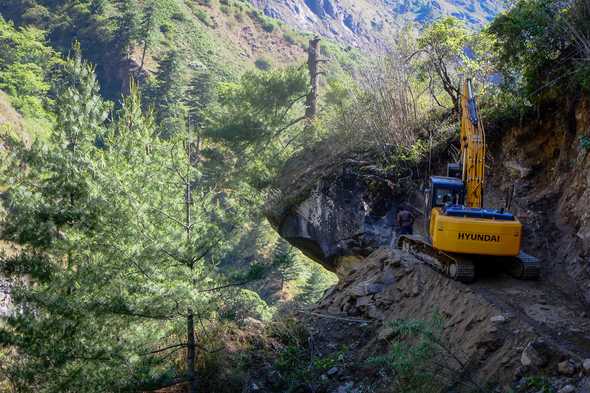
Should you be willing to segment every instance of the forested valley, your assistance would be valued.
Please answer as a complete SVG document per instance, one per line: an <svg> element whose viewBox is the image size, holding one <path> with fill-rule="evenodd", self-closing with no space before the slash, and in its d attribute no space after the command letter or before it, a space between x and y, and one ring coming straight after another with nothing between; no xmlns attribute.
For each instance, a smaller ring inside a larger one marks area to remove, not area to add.
<svg viewBox="0 0 590 393"><path fill-rule="evenodd" d="M343 246L326 260L304 237L286 234L283 218L290 212L314 208L304 202L310 193L328 192L315 184L339 184L342 173L363 164L367 192L394 200L410 200L420 189L422 179L457 151L462 81L473 78L490 142L501 141L511 128L544 116L543 111L574 111L590 90L590 5L589 1L517 0L484 26L477 29L450 15L420 26L410 20L396 28L381 51L303 32L264 13L256 2L231 0L3 0L0 7L0 274L3 297L0 312L0 392L457 392L554 392L558 386L536 372L508 390L506 381L471 381L463 371L442 383L437 373L421 371L423 365L440 354L444 314L423 321L397 320L391 329L415 345L384 341L379 350L360 350L357 344L330 342L321 352L313 338L338 333L373 340L373 334L356 332L380 317L363 318L346 312L330 317L313 308L351 280L330 265L347 256L357 264L383 244L378 241ZM590 128L567 141L584 158L590 149ZM587 270L572 270L582 291L588 290ZM339 324L312 328L305 321L315 316ZM358 369L360 374L347 379L347 367ZM355 188L342 199L354 200Z"/></svg>

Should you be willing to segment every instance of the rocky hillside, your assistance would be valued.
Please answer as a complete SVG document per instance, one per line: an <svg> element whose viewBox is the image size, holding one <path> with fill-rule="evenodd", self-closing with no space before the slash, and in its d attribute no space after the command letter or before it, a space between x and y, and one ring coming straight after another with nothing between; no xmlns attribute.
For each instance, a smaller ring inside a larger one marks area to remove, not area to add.
<svg viewBox="0 0 590 393"><path fill-rule="evenodd" d="M426 25L442 16L449 15L461 19L470 27L478 29L491 20L504 7L504 2L500 0L393 0L364 0L360 1L342 0L252 0L253 4L262 10L266 15L282 21L298 30L314 32L355 47L365 48L384 47L392 38L393 32L410 22L420 26Z"/></svg>

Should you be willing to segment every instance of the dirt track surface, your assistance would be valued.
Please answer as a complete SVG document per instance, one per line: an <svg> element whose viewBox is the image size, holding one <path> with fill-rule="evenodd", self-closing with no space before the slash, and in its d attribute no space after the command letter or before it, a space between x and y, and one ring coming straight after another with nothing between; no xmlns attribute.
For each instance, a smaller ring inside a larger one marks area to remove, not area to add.
<svg viewBox="0 0 590 393"><path fill-rule="evenodd" d="M590 357L590 320L588 312L581 303L560 291L555 284L544 279L533 282L516 280L502 273L487 273L472 284L467 285L450 280L419 261L411 255L383 247L364 260L324 296L319 305L305 319L315 333L318 348L327 353L343 344L351 348L348 361L354 366L348 372L353 380L369 380L376 392L387 391L387 387L378 388L379 377L374 370L362 366L368 357L384 353L392 341L390 323L395 320L430 320L435 313L444 317L443 338L451 350L465 365L464 374L480 383L498 383L505 391L524 375L547 375L558 379L558 385L568 383L581 386L576 392L588 393L583 386L590 382L579 373L567 377L559 376L558 363L568 359L578 364ZM528 344L543 341L548 349L545 353L546 363L540 367L522 365L521 356Z"/></svg>
<svg viewBox="0 0 590 393"><path fill-rule="evenodd" d="M543 278L536 281L519 281L504 274L500 274L492 277L481 277L474 283L470 285L473 290L504 313L512 316L533 329L565 353L573 357L590 358L590 316L589 311L580 301L565 293L557 286Z"/></svg>

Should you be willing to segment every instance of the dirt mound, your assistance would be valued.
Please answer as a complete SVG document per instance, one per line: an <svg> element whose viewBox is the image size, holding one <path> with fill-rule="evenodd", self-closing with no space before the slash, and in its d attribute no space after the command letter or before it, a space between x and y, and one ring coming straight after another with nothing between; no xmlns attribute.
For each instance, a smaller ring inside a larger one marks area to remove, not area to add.
<svg viewBox="0 0 590 393"><path fill-rule="evenodd" d="M585 393L584 386L590 386L590 380L582 375L581 367L583 360L590 357L590 321L582 306L555 289L549 282L521 282L500 274L481 278L476 284L466 285L450 280L427 267L410 255L382 247L367 258L354 270L326 293L319 305L304 318L316 334L318 347L336 348L344 344L351 348L350 368L340 374L348 377L340 382L366 386L371 385L377 391L386 391L386 387L379 388L379 374L363 366L370 357L387 352L390 342L394 340L391 322L397 320L429 320L437 313L444 322L442 338L450 354L457 358L456 371L466 380L472 379L482 386L493 383L507 388L523 381L525 375L547 375L556 389L570 384ZM564 361L572 363L573 369L563 371Z"/></svg>

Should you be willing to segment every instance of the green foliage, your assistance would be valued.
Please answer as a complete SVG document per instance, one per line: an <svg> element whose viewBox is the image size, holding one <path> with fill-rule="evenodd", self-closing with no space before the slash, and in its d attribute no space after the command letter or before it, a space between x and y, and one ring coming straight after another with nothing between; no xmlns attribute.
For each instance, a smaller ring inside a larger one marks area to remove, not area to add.
<svg viewBox="0 0 590 393"><path fill-rule="evenodd" d="M211 27L213 24L211 17L208 15L206 11L200 9L196 11L195 15L198 19L200 21L205 25Z"/></svg>
<svg viewBox="0 0 590 393"><path fill-rule="evenodd" d="M156 87L150 92L151 96L150 98L156 109L156 116L161 129L160 133L164 137L168 138L181 132L185 128L186 109L183 103L184 90L183 69L183 60L179 51L174 49L169 51L161 61L156 77Z"/></svg>
<svg viewBox="0 0 590 393"><path fill-rule="evenodd" d="M0 88L12 96L14 106L20 111L28 115L43 117L46 112L45 108L51 103L48 96L51 86L50 78L53 74L54 69L61 61L57 53L45 44L45 36L43 32L34 28L25 28L17 29L12 23L5 21L0 15Z"/></svg>
<svg viewBox="0 0 590 393"><path fill-rule="evenodd" d="M272 321L270 335L279 340L282 345L274 364L278 371L277 378L273 382L273 391L289 393L308 389L312 386L319 388L326 383L319 377L331 368L342 364L349 349L345 346L334 352L322 355L318 355L313 348L309 347L309 338L310 334L301 322L290 318Z"/></svg>
<svg viewBox="0 0 590 393"><path fill-rule="evenodd" d="M117 27L114 36L118 50L123 57L130 57L132 46L140 37L141 18L139 14L139 3L135 0L121 0L117 2L119 14L116 23Z"/></svg>
<svg viewBox="0 0 590 393"><path fill-rule="evenodd" d="M297 40L296 36L291 32L289 31L287 31L283 33L283 38L288 44L292 45L296 44Z"/></svg>
<svg viewBox="0 0 590 393"><path fill-rule="evenodd" d="M506 87L531 100L538 100L546 90L558 85L565 86L572 79L583 85L588 85L587 72L588 68L587 61L588 57L587 46L590 35L590 23L588 19L590 8L584 1L578 1L563 3L552 0L520 0L507 12L499 15L489 27L489 32L496 38L496 48L498 52L497 65L504 75Z"/></svg>
<svg viewBox="0 0 590 393"><path fill-rule="evenodd" d="M535 392L540 393L552 393L555 391L552 387L551 381L546 377L542 376L530 376L524 378L524 383L521 390L526 389L534 389Z"/></svg>
<svg viewBox="0 0 590 393"><path fill-rule="evenodd" d="M19 360L6 365L6 371L12 383L22 391L52 392L59 391L101 392L150 390L182 375L176 364L175 351L186 347L187 317L194 314L200 321L215 321L221 318L242 318L248 315L266 319L271 311L255 293L235 288L215 266L230 246L234 229L241 227L244 214L240 189L229 192L227 173L204 173L200 146L191 135L172 135L166 139L160 138L152 112L144 113L136 87L132 84L130 96L124 98L120 109L108 125L104 122L108 106L101 98L92 68L76 57L66 65L58 99L58 123L48 144L37 142L29 149L14 140L13 162L2 175L9 187L2 217L2 239L21 245L21 255L0 257L4 275L30 273L36 284L16 286L13 291L14 302L21 312L13 316L0 330L1 345L18 348ZM163 352L157 349L173 345ZM20 169L26 161L27 170Z"/></svg>
<svg viewBox="0 0 590 393"><path fill-rule="evenodd" d="M441 392L465 378L458 378L464 365L448 348L442 337L444 322L440 316L436 315L430 321L406 320L394 320L390 325L394 339L387 354L369 359L370 364L380 367L392 381L394 386L401 391L412 393L428 393ZM460 382L471 389L478 387L470 382Z"/></svg>
<svg viewBox="0 0 590 393"><path fill-rule="evenodd" d="M295 105L300 102L307 92L307 78L304 71L290 68L264 73L246 73L241 79L240 84L230 83L221 83L219 90L219 102L223 110L221 118L214 123L219 123L219 127L212 128L209 132L212 137L224 140L237 148L247 143L264 141L282 131L282 128L293 120L292 110Z"/></svg>
<svg viewBox="0 0 590 393"><path fill-rule="evenodd" d="M269 60L265 58L259 58L255 60L255 65L259 70L266 71L270 70L272 66Z"/></svg>
<svg viewBox="0 0 590 393"><path fill-rule="evenodd" d="M293 247L285 240L280 237L275 248L272 262L273 268L277 270L280 276L281 282L281 290L282 290L286 281L293 281L298 279L301 273L301 266L299 265Z"/></svg>
<svg viewBox="0 0 590 393"><path fill-rule="evenodd" d="M318 267L314 266L304 283L299 294L297 295L296 300L304 304L311 304L317 302L321 297L326 289L333 284L328 275Z"/></svg>

